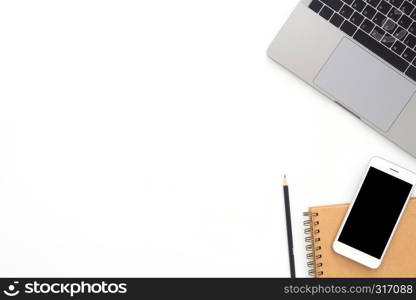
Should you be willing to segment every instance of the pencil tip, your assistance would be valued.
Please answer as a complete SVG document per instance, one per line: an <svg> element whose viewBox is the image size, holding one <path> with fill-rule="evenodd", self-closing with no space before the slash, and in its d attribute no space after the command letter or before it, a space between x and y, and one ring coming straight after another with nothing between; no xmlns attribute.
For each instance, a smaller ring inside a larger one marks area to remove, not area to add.
<svg viewBox="0 0 416 300"><path fill-rule="evenodd" d="M288 184L286 173L284 176L283 185L285 186L289 185Z"/></svg>

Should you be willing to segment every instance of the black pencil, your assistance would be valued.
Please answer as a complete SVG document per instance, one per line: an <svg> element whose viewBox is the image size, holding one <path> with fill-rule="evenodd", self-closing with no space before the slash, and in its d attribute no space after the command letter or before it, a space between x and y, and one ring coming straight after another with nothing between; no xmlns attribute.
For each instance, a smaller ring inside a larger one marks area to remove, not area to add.
<svg viewBox="0 0 416 300"><path fill-rule="evenodd" d="M287 231L288 246L289 260L290 266L291 278L296 278L295 267L294 255L293 250L293 237L292 233L291 214L290 210L289 191L288 182L285 174L283 184L284 201L285 203L286 223Z"/></svg>

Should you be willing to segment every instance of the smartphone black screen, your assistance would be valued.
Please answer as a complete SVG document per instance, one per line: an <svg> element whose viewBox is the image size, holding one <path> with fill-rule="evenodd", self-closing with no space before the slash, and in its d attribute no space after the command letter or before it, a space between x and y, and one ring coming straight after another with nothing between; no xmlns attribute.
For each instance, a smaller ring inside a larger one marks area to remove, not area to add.
<svg viewBox="0 0 416 300"><path fill-rule="evenodd" d="M351 210L350 214L339 237L339 241L365 253L376 258L380 259L388 242L394 228L411 190L412 185L404 181L372 167L371 166Z"/></svg>

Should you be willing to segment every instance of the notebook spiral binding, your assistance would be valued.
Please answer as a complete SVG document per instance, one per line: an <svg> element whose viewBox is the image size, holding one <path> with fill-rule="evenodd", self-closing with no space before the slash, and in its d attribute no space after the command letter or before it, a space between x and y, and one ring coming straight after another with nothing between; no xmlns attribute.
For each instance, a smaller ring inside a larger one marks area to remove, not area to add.
<svg viewBox="0 0 416 300"><path fill-rule="evenodd" d="M324 274L322 269L323 263L321 262L322 256L319 251L323 250L319 244L320 240L319 235L320 232L319 227L319 221L315 218L320 215L317 213L305 212L304 215L308 219L304 221L305 230L304 231L306 236L305 238L307 254L307 261L308 259L307 265L309 269L309 275L315 277L320 277Z"/></svg>

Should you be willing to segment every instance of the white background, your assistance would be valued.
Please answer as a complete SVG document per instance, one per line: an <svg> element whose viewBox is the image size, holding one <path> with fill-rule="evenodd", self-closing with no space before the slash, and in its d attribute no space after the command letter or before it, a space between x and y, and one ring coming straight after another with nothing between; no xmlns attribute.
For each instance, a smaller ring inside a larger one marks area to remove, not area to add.
<svg viewBox="0 0 416 300"><path fill-rule="evenodd" d="M296 1L187 0L169 1L111 1L74 0L70 1L1 1L0 9L0 276L289 276L281 181L284 173L288 174L290 183L297 269L299 276L306 276L302 213L309 206L350 201L368 161L373 155L379 155L416 171L416 160L377 134L266 57L267 47L296 4Z"/></svg>

